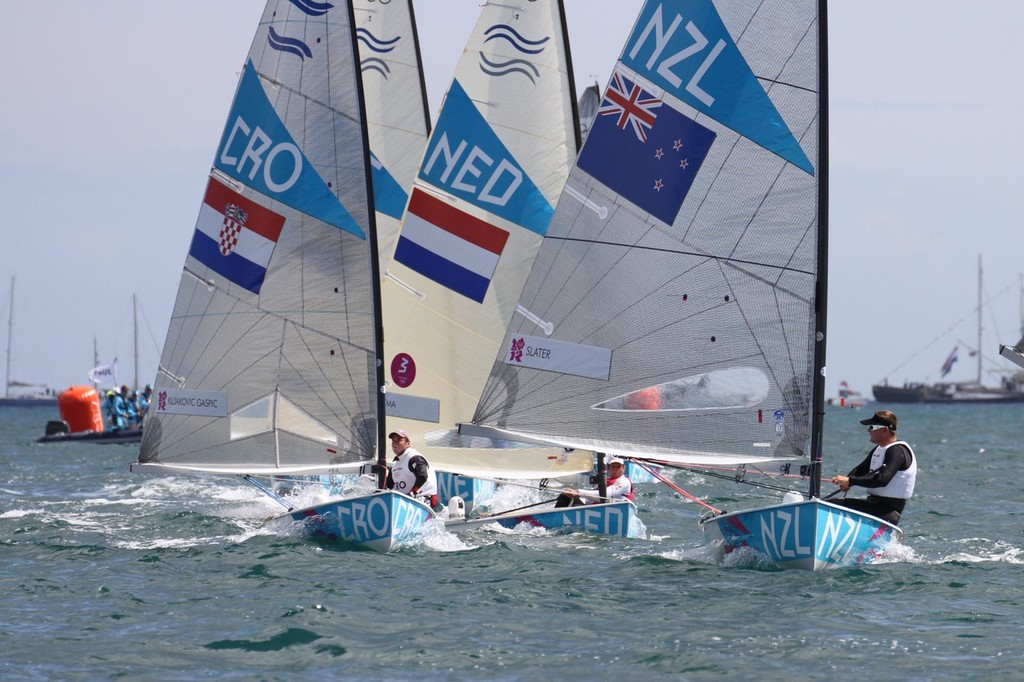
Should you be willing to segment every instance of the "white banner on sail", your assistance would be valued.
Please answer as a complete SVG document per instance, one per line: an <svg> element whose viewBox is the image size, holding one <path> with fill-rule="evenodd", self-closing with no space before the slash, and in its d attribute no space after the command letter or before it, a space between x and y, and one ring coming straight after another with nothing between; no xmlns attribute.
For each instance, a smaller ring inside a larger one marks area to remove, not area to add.
<svg viewBox="0 0 1024 682"><path fill-rule="evenodd" d="M228 415L227 394L223 392L199 391L170 388L162 388L157 391L157 396L153 405L158 413L196 415L200 416L223 417Z"/></svg>
<svg viewBox="0 0 1024 682"><path fill-rule="evenodd" d="M607 381L609 377L612 350L588 345L570 343L524 335L514 335L505 358L506 364L523 366L541 370L586 377Z"/></svg>
<svg viewBox="0 0 1024 682"><path fill-rule="evenodd" d="M89 371L88 376L90 382L97 385L101 384L113 386L117 385L116 370L116 363L100 365Z"/></svg>

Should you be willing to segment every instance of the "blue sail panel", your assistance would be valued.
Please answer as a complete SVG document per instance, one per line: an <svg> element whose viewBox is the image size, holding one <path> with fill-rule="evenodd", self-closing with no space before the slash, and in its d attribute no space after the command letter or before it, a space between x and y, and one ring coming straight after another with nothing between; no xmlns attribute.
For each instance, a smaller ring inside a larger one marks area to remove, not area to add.
<svg viewBox="0 0 1024 682"><path fill-rule="evenodd" d="M667 3L650 2L645 5L624 50L622 62L639 74L701 112L812 175L814 168L730 35L711 0L679 0L669 9Z"/></svg>
<svg viewBox="0 0 1024 682"><path fill-rule="evenodd" d="M214 161L214 167L232 178L302 212L363 238L365 234L308 160L273 108L250 61L246 65Z"/></svg>
<svg viewBox="0 0 1024 682"><path fill-rule="evenodd" d="M454 80L445 100L445 104L430 141L419 177L463 200L541 235L545 234L554 209L515 158L481 115L458 81Z"/></svg>

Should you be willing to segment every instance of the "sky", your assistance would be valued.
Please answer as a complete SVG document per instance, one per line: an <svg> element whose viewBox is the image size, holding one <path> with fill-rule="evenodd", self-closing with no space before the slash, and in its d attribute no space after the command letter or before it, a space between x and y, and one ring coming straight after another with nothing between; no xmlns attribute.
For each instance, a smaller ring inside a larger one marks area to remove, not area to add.
<svg viewBox="0 0 1024 682"><path fill-rule="evenodd" d="M42 11L33 3L3 2L5 37L0 43L0 313L0 345L6 357L11 277L16 277L11 376L59 389L86 382L89 369L117 358L119 382L134 384L132 300L138 298L139 385L152 381L212 159L264 2L260 0L176 0L172 3L54 0ZM844 0L829 7L830 176L827 393L834 396L841 380L867 394L875 382L938 381L942 363L957 344L959 358L947 380L969 380L976 377L978 262L983 264L983 381L993 383L1013 365L997 356L998 343L1014 343L1021 337L1024 197L1021 178L1024 48L1017 32L1024 23L1024 3L1017 0ZM641 0L565 0L577 87L606 80L642 4ZM435 113L479 12L479 0L416 0L416 10L430 109Z"/></svg>

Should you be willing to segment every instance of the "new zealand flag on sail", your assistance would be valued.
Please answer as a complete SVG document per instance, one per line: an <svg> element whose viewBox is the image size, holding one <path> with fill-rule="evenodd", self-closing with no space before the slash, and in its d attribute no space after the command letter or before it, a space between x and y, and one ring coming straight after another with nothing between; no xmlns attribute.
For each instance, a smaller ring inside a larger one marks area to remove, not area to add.
<svg viewBox="0 0 1024 682"><path fill-rule="evenodd" d="M672 224L717 134L680 113L617 68L602 101L598 114L577 162L579 167L624 198L668 224Z"/></svg>

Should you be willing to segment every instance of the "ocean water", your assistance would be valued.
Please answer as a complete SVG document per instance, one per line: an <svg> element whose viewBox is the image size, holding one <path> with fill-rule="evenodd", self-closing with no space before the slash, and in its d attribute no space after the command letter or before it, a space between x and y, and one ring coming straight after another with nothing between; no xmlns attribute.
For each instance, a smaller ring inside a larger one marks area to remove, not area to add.
<svg viewBox="0 0 1024 682"><path fill-rule="evenodd" d="M908 541L883 564L813 574L778 570L741 555L719 562L703 545L697 525L699 507L656 483L641 485L637 501L649 538L637 540L577 535L484 530L456 537L434 527L420 543L390 555L326 545L268 531L261 520L278 509L258 492L234 480L128 474L134 446L37 445L32 442L52 415L47 409L0 408L0 680L287 680L320 678L354 680L749 679L778 680L870 677L907 680L1017 679L1024 669L1024 543L1022 517L1024 406L893 406L920 461L919 488L902 521ZM871 414L867 409L828 412L825 473L845 473L865 455L869 442L858 420ZM736 509L766 501L763 491L678 471L675 483L721 508ZM535 493L512 487L502 493L512 503Z"/></svg>

